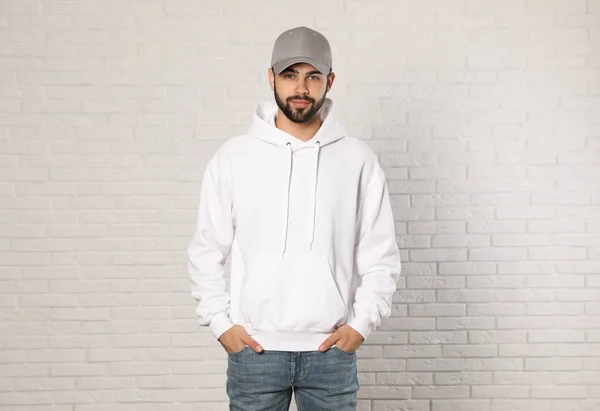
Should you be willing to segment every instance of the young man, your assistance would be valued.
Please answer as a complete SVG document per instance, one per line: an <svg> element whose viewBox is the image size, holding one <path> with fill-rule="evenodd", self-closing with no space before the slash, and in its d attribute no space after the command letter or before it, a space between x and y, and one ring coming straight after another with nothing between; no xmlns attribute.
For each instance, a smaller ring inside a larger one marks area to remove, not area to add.
<svg viewBox="0 0 600 411"><path fill-rule="evenodd" d="M248 132L225 142L210 161L204 173L196 229L188 249L192 294L198 302L197 311L201 325L207 325L228 354L227 387L231 411L287 411L294 391L298 411L355 411L357 402L356 350L385 317L390 315L392 298L401 269L392 213L384 174L374 153L362 141L348 136L333 114L333 102L326 96L334 81L330 45L323 35L305 26L284 31L275 41L268 75L275 99L258 105ZM230 291L226 286L223 265L231 251Z"/></svg>

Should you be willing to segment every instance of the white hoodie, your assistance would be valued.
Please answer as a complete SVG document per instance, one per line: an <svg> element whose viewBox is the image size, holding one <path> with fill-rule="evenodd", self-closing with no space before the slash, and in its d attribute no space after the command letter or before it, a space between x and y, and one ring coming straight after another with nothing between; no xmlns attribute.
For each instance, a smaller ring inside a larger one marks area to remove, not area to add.
<svg viewBox="0 0 600 411"><path fill-rule="evenodd" d="M328 97L321 110L323 122L317 133L311 140L304 142L275 127L276 102L263 102L257 107L249 133L227 140L209 162L204 173L195 233L188 248L192 295L198 302L197 311L200 325L208 325L217 339L234 324L240 324L266 350L289 351L316 351L319 345L341 325L347 323L365 338L380 325L381 319L390 315L392 299L402 267L395 237L394 223L384 174L373 151L361 141L348 136L333 116L333 102ZM223 265L231 251L230 291L227 291Z"/></svg>

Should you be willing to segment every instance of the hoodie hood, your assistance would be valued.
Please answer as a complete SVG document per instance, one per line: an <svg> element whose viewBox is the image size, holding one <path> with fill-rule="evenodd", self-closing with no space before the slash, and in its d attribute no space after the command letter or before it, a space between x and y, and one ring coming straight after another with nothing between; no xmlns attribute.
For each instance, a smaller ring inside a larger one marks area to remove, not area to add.
<svg viewBox="0 0 600 411"><path fill-rule="evenodd" d="M261 103L255 108L249 134L268 143L284 147L289 143L293 149L303 146L313 144L318 141L321 147L332 143L344 137L347 134L341 125L334 116L333 109L333 102L330 98L326 98L320 112L316 114L321 116L322 122L321 126L313 138L307 142L303 142L297 138L279 129L275 125L275 118L278 112L278 107L275 101L266 101Z"/></svg>
<svg viewBox="0 0 600 411"><path fill-rule="evenodd" d="M314 241L316 218L317 192L319 176L319 161L321 148L342 139L346 135L345 131L333 115L333 101L327 97L320 111L322 123L316 134L309 140L305 142L275 127L275 118L278 112L278 107L275 101L266 101L261 103L256 107L253 117L253 121L249 131L250 135L269 144L275 145L282 148L281 155L286 156L286 169L281 171L287 174L287 185L282 193L285 197L285 219L282 223L281 257L284 257L287 245L290 209L290 190L292 178L294 152L306 148L314 150L311 178L312 203L307 211L311 213L307 236L308 249L311 249Z"/></svg>

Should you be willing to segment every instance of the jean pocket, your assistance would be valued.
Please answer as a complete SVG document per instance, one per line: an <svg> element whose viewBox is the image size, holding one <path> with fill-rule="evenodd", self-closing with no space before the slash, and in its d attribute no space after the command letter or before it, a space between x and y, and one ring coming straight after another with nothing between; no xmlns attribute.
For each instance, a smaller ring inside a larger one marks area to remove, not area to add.
<svg viewBox="0 0 600 411"><path fill-rule="evenodd" d="M335 351L344 355L352 356L356 355L356 354L355 350L354 352L345 351L341 349L336 346L330 347Z"/></svg>
<svg viewBox="0 0 600 411"><path fill-rule="evenodd" d="M250 348L249 346L246 346L239 351L231 353L228 353L229 356L234 356L242 354L244 351Z"/></svg>

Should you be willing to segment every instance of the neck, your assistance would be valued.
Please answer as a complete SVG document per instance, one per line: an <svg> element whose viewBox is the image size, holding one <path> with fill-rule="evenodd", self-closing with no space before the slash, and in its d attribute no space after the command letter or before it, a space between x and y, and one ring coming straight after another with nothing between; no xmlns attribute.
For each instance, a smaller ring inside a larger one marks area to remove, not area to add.
<svg viewBox="0 0 600 411"><path fill-rule="evenodd" d="M317 132L321 126L322 122L318 112L308 123L297 123L290 121L280 109L278 109L278 113L275 119L275 124L277 128L295 137L304 142L310 140Z"/></svg>

